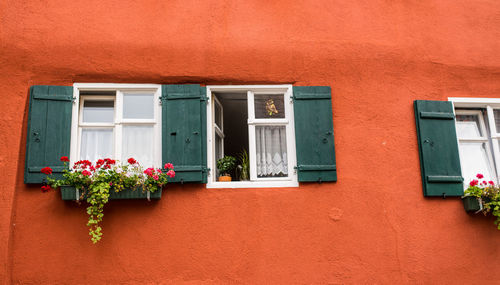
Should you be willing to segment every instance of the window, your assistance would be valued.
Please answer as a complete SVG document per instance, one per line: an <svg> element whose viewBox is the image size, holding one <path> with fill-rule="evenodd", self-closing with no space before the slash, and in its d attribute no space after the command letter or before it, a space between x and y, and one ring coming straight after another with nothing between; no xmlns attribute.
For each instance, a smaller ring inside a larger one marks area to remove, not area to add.
<svg viewBox="0 0 500 285"><path fill-rule="evenodd" d="M81 159L95 161L100 158L110 157L125 163L129 157L133 157L146 167L153 166L158 168L161 164L161 137L160 133L161 127L161 110L159 102L160 85L120 84L74 84L74 98L71 140L71 161L74 162Z"/></svg>
<svg viewBox="0 0 500 285"><path fill-rule="evenodd" d="M456 125L462 174L464 178L464 188L467 188L468 182L476 178L476 173L481 173L488 179L498 182L500 161L500 149L499 145L500 141L500 99L458 98L449 98L455 105Z"/></svg>
<svg viewBox="0 0 500 285"><path fill-rule="evenodd" d="M214 170L209 177L207 187L261 187L298 186L296 170L294 168L296 164L294 128L292 97L292 87L288 85L280 85L276 86L207 86L207 93L209 102L207 106L208 154L208 167ZM237 157L243 149L248 153L250 165L250 180L240 180L238 173L242 168L238 168L232 173L233 182L217 182L219 174L215 162L226 155Z"/></svg>

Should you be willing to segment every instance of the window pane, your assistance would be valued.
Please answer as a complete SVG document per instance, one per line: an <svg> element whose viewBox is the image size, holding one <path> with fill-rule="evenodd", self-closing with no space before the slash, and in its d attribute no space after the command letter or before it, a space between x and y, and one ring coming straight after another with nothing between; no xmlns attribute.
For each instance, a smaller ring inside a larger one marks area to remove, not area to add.
<svg viewBox="0 0 500 285"><path fill-rule="evenodd" d="M471 180L476 179L476 175L480 173L484 175L485 179L490 180L496 180L495 171L494 173L491 157L488 156L488 152L486 147L486 143L482 142L460 142L459 145L461 163L464 180L464 187L466 188Z"/></svg>
<svg viewBox="0 0 500 285"><path fill-rule="evenodd" d="M500 110L494 110L494 116L496 129L496 133L499 133L500 131Z"/></svg>
<svg viewBox="0 0 500 285"><path fill-rule="evenodd" d="M124 100L123 104L123 119L154 119L154 108L153 103L154 95L149 93L145 93L141 94L137 93L124 93L123 100Z"/></svg>
<svg viewBox="0 0 500 285"><path fill-rule="evenodd" d="M222 111L220 105L217 103L214 104L215 114L215 123L222 131Z"/></svg>
<svg viewBox="0 0 500 285"><path fill-rule="evenodd" d="M285 126L255 126L256 138L256 151L257 177L261 178L264 177L287 177L288 175L287 155L286 132Z"/></svg>
<svg viewBox="0 0 500 285"><path fill-rule="evenodd" d="M271 95L259 94L255 94L254 98L255 114L255 118L285 118L284 99L284 95L282 94Z"/></svg>
<svg viewBox="0 0 500 285"><path fill-rule="evenodd" d="M114 122L114 101L110 100L111 101L105 101L101 100L97 101L85 100L83 106L83 116L82 121L88 123L110 123Z"/></svg>
<svg viewBox="0 0 500 285"><path fill-rule="evenodd" d="M132 157L136 159L142 166L146 167L152 167L154 162L153 157L154 140L153 133L153 126L123 126L122 133L122 157L121 159L122 163L126 163L127 159Z"/></svg>
<svg viewBox="0 0 500 285"><path fill-rule="evenodd" d="M111 158L113 155L113 128L83 128L81 136L81 142L80 159L84 159L89 160L94 162L99 159L106 158Z"/></svg>
<svg viewBox="0 0 500 285"><path fill-rule="evenodd" d="M458 136L464 138L479 137L483 136L483 135L480 128L478 115L458 115L460 114L456 115L456 120L457 132Z"/></svg>

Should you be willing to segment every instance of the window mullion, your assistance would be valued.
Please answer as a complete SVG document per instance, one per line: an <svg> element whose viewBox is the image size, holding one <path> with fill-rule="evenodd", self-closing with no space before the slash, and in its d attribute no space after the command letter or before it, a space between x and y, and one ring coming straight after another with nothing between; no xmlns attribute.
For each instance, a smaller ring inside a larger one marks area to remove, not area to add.
<svg viewBox="0 0 500 285"><path fill-rule="evenodd" d="M117 90L116 94L115 109L116 110L115 115L114 139L114 140L113 144L115 148L114 155L115 155L115 159L120 160L121 164L124 161L121 161L122 151L122 130L123 108L123 94L121 91Z"/></svg>
<svg viewBox="0 0 500 285"><path fill-rule="evenodd" d="M257 174L256 147L256 140L255 129L255 125L250 125L248 126L249 136L249 152L250 172L250 180L252 181L256 181L257 179Z"/></svg>

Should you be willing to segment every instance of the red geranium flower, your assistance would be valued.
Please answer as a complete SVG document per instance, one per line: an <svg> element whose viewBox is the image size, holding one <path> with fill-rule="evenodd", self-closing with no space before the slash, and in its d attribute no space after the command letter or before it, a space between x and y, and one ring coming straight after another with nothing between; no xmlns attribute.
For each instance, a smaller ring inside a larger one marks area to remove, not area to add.
<svg viewBox="0 0 500 285"><path fill-rule="evenodd" d="M41 187L41 191L44 193L50 191L51 189L51 187L47 185L45 185Z"/></svg>
<svg viewBox="0 0 500 285"><path fill-rule="evenodd" d="M174 169L174 167L172 163L166 163L164 166L165 169Z"/></svg>
<svg viewBox="0 0 500 285"><path fill-rule="evenodd" d="M41 172L48 175L52 174L52 169L49 167L45 167L41 169Z"/></svg>
<svg viewBox="0 0 500 285"><path fill-rule="evenodd" d="M146 174L151 177L153 174L154 169L152 168L148 168L143 172Z"/></svg>
<svg viewBox="0 0 500 285"><path fill-rule="evenodd" d="M92 173L91 172L87 170L83 170L82 173L84 176L90 176Z"/></svg>
<svg viewBox="0 0 500 285"><path fill-rule="evenodd" d="M69 162L69 158L67 156L63 156L59 159L63 162Z"/></svg>
<svg viewBox="0 0 500 285"><path fill-rule="evenodd" d="M174 170L169 170L166 174L170 177L172 178L175 177L175 174Z"/></svg>
<svg viewBox="0 0 500 285"><path fill-rule="evenodd" d="M481 174L477 174L476 176L478 179L482 179L484 176Z"/></svg>
<svg viewBox="0 0 500 285"><path fill-rule="evenodd" d="M494 182L492 181L487 182L491 185L494 185Z"/></svg>
<svg viewBox="0 0 500 285"><path fill-rule="evenodd" d="M135 164L138 162L133 158L129 158L128 161L129 164Z"/></svg>
<svg viewBox="0 0 500 285"><path fill-rule="evenodd" d="M479 181L475 179L470 182L470 186L476 186L479 182Z"/></svg>

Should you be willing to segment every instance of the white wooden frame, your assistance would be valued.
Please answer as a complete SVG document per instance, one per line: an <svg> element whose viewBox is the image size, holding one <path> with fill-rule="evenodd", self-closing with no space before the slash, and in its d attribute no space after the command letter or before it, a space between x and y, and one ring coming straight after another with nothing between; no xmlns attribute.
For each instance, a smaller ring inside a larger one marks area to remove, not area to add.
<svg viewBox="0 0 500 285"><path fill-rule="evenodd" d="M122 127L133 125L153 125L153 167L161 167L161 108L160 103L161 89L161 85L155 84L130 84L98 83L74 83L73 88L74 100L72 112L72 120L70 158L71 164L79 160L81 131L81 127L113 128L114 159L120 160L122 152L121 147ZM123 119L123 93L137 93L144 92L153 93L154 114L152 119ZM83 101L88 99L95 100L114 100L115 104L114 120L114 124L90 123L85 123L81 122L81 109L83 106ZM116 92L116 96L102 95L84 95L80 96L80 91L112 91Z"/></svg>
<svg viewBox="0 0 500 285"><path fill-rule="evenodd" d="M485 135L481 138L459 138L457 133L457 142L463 141L466 142L487 142L487 152L488 158L493 166L493 170L495 171L496 181L498 184L500 181L500 148L499 144L500 138L500 134L496 128L494 116L494 109L500 109L500 98L465 98L451 97L447 99L452 102L455 114L479 114L480 126ZM484 119L482 113L478 110L455 110L457 108L480 108L486 110L487 120ZM488 131L486 127L486 121L488 124Z"/></svg>
<svg viewBox="0 0 500 285"><path fill-rule="evenodd" d="M212 86L207 86L207 94L208 98L207 111L207 159L208 167L212 169L208 178L207 188L243 188L298 187L297 173L294 168L296 161L295 135L292 99L292 85L216 85ZM215 150L215 145L214 141L215 137L214 116L214 99L213 92L223 93L228 92L247 92L248 120L249 139L250 181L243 181L221 182L216 181ZM286 125L287 145L288 171L288 177L264 178L257 178L256 173L256 159L255 128L256 125ZM255 119L253 97L263 94L284 94L285 119Z"/></svg>

